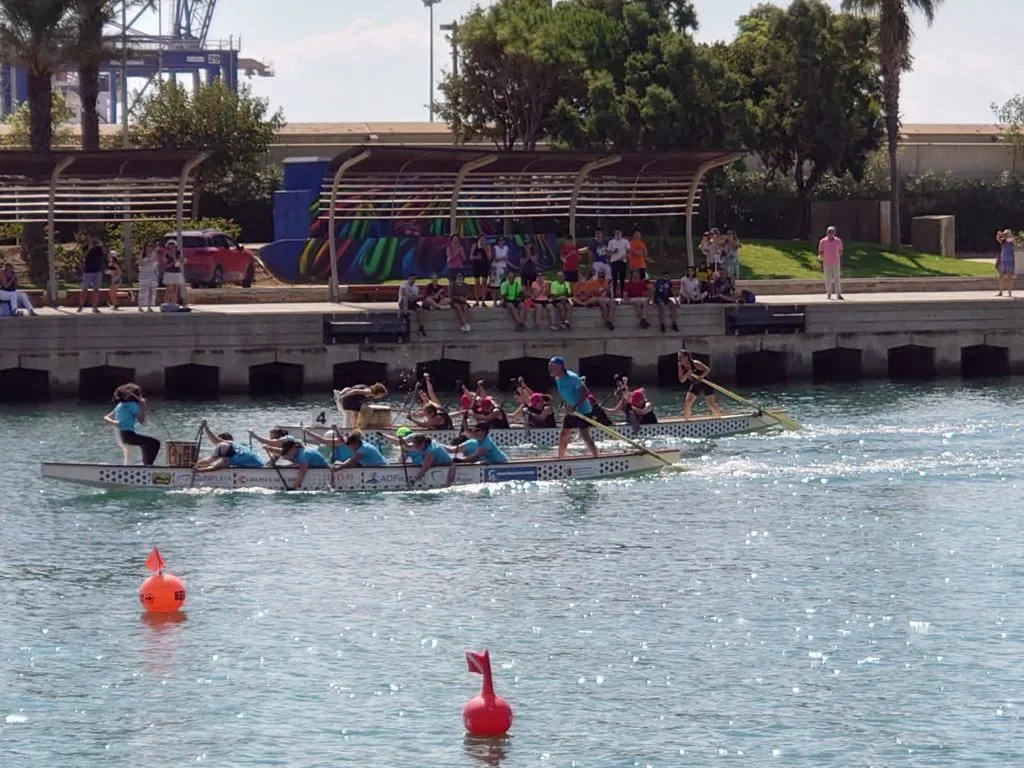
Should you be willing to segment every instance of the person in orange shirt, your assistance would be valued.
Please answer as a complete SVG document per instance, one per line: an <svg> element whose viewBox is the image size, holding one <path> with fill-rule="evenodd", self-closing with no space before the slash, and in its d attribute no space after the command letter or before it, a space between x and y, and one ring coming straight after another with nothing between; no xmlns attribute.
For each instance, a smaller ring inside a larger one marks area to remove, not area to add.
<svg viewBox="0 0 1024 768"><path fill-rule="evenodd" d="M648 248L642 237L639 229L635 229L633 232L628 255L628 267L631 274L636 271L640 271L640 279L647 280L647 268L649 260Z"/></svg>
<svg viewBox="0 0 1024 768"><path fill-rule="evenodd" d="M609 330L614 330L614 318L616 306L610 295L611 287L609 282L602 277L598 276L593 279L587 279L586 267L580 266L580 280L575 287L573 302L576 306L585 307L598 307L602 315L602 319Z"/></svg>

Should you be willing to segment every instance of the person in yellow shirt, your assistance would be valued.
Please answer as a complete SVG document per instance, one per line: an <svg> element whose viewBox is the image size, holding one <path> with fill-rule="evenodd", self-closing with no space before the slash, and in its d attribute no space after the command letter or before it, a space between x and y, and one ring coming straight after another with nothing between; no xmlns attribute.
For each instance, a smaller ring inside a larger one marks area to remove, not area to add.
<svg viewBox="0 0 1024 768"><path fill-rule="evenodd" d="M499 286L499 290L502 301L516 325L517 331L523 331L525 327L525 317L526 309L524 304L525 298L522 283L515 269L510 267Z"/></svg>
<svg viewBox="0 0 1024 768"><path fill-rule="evenodd" d="M575 287L573 302L574 306L587 307L598 307L602 315L602 319L609 330L614 330L614 318L616 305L610 295L610 283L599 274L592 279L587 280L586 267L580 267L580 280Z"/></svg>
<svg viewBox="0 0 1024 768"><path fill-rule="evenodd" d="M564 271L557 271L556 279L549 284L549 295L552 307L560 320L562 328L571 329L572 309L571 299L573 295L572 285L566 281Z"/></svg>
<svg viewBox="0 0 1024 768"><path fill-rule="evenodd" d="M631 275L634 271L639 271L641 279L647 280L647 267L650 260L647 246L642 237L639 229L635 229L633 232L628 255L628 267Z"/></svg>

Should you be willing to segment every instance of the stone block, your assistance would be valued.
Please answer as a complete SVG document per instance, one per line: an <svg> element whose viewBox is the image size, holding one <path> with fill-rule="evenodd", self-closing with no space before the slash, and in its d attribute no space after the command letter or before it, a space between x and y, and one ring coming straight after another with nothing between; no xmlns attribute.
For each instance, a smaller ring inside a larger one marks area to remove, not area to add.
<svg viewBox="0 0 1024 768"><path fill-rule="evenodd" d="M955 216L950 215L919 216L912 219L912 245L918 252L936 254L948 257L955 257L956 253L955 240Z"/></svg>

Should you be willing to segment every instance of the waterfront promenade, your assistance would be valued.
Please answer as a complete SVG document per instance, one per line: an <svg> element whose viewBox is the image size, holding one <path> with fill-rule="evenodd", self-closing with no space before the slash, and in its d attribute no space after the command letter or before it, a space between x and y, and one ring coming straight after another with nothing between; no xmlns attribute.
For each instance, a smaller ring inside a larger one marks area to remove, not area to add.
<svg viewBox="0 0 1024 768"><path fill-rule="evenodd" d="M752 307L735 308L714 303L680 308L680 332L660 333L654 313L650 329L638 329L632 307L619 307L615 332L605 329L596 310L577 309L572 331L516 331L503 308L472 309L470 333L459 332L451 311L426 312L426 338L413 334L408 342L333 343L329 329L332 321L391 319L396 311L392 303L331 303L199 304L192 313L139 313L135 308L79 314L72 308L41 308L38 317L0 320L0 397L5 401L54 397L105 397L120 380L137 380L151 393L204 398L228 393L280 394L326 390L356 381L385 380L396 386L427 369L443 389L458 379L505 383L510 376L524 375L542 384L547 359L558 353L602 387L615 373L628 374L637 382L673 384L675 376L675 353L681 343L710 360L717 378L743 385L782 381L994 375L1024 373L1024 301L998 297L990 290L957 292L849 293L844 301L827 301L821 294L765 295ZM757 325L766 311L771 317L767 328Z"/></svg>

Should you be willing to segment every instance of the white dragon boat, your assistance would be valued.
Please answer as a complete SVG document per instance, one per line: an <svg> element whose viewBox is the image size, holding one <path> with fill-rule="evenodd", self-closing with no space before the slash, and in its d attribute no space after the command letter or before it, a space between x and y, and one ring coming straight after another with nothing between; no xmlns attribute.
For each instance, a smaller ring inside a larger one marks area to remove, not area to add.
<svg viewBox="0 0 1024 768"><path fill-rule="evenodd" d="M726 414L720 417L704 416L689 418L665 418L656 423L634 427L617 423L612 427L631 440L643 440L651 438L684 439L701 439L718 438L766 430L780 426L776 416L787 417L785 409L772 409L764 411L751 411ZM491 429L490 436L497 445L503 448L527 445L542 447L557 447L560 428L529 428L514 424L507 429ZM397 425L385 428L364 427L364 438L378 447L390 445L382 435L393 436L397 428L407 426L416 434L424 434L436 442L451 445L459 435L458 430L421 430L410 425ZM300 440L303 430L321 433L333 427L321 422L311 425L279 425ZM598 441L611 439L600 430L592 427L591 432ZM456 427L460 427L461 413L452 418Z"/></svg>
<svg viewBox="0 0 1024 768"><path fill-rule="evenodd" d="M459 485L513 481L548 481L607 478L660 469L667 463L679 462L680 454L674 450L661 450L656 457L648 453L615 453L597 457L583 456L518 459L502 464L459 464L429 469L420 481L410 482L419 469L410 465L393 464L375 468L346 468L333 473L327 469L308 469L301 490L316 491L383 491L438 488ZM94 463L48 462L42 464L42 477L105 489L180 490L194 488L291 490L298 469L283 465L252 469L226 469L209 472L196 472L189 468L162 466L130 466Z"/></svg>

